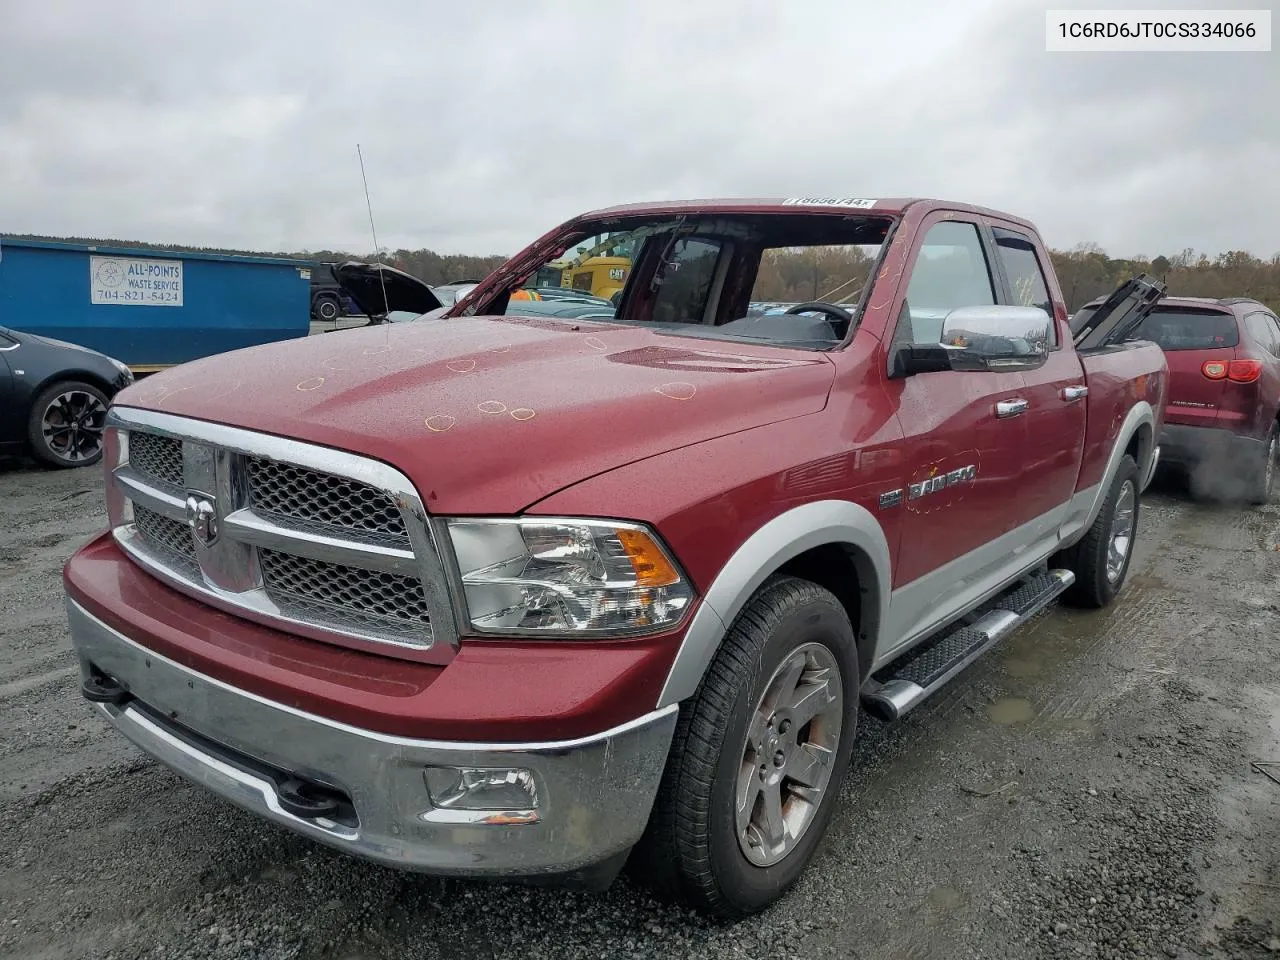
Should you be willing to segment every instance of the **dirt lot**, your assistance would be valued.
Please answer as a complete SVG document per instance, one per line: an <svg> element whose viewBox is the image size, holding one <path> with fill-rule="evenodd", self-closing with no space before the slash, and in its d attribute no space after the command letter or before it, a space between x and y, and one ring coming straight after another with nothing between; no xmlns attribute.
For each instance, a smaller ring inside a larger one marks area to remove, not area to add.
<svg viewBox="0 0 1280 960"><path fill-rule="evenodd" d="M257 820L190 786L138 754L91 713L78 694L61 601L59 566L105 520L97 471L47 473L18 463L0 468L0 957L516 958L579 957L862 957L1280 957L1280 788L1250 762L1280 760L1280 508L1245 510L1191 505L1178 487L1162 483L1143 503L1140 549L1124 593L1110 610L1088 614L1053 609L961 676L949 689L892 728L864 717L851 781L820 859L784 903L750 922L722 927L664 906L623 881L602 897L416 878L348 859Z"/></svg>

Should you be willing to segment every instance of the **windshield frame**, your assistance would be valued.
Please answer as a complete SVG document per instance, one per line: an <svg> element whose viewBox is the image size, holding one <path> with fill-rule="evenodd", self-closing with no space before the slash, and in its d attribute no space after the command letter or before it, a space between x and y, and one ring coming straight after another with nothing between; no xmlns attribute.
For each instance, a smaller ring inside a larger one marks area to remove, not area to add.
<svg viewBox="0 0 1280 960"><path fill-rule="evenodd" d="M447 308L442 317L512 315L481 310L481 304L488 308L505 299L504 310L514 289L536 275L540 268L564 259L564 254L583 241L603 233L617 233L649 227L652 233L678 235L695 234L699 221L711 223L745 219L795 218L797 211L767 210L726 211L710 209L694 212L651 213L606 217L588 216L571 220L540 238L493 273L463 299ZM610 317L583 318L581 322L643 328L662 335L798 350L808 353L842 351L849 346L863 322L871 296L902 221L901 214L868 210L852 216L848 210L806 211L804 216L883 223L885 232L868 267L867 278L855 303L846 307L853 317L842 339L815 345L810 342L747 337L738 332L718 335L720 327L699 323L665 323ZM817 242L789 246L821 246L838 244Z"/></svg>

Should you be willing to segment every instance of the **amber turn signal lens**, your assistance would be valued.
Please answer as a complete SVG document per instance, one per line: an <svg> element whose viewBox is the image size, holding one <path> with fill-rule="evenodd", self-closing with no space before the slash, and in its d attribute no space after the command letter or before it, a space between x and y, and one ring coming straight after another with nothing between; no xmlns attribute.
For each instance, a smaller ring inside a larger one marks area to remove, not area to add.
<svg viewBox="0 0 1280 960"><path fill-rule="evenodd" d="M619 529L616 534L633 566L638 586L649 587L658 587L671 585L679 581L679 575L658 545L643 531L627 529Z"/></svg>
<svg viewBox="0 0 1280 960"><path fill-rule="evenodd" d="M1222 361L1206 361L1202 366L1202 372L1205 377L1211 380L1220 380L1225 378L1227 374L1227 363Z"/></svg>

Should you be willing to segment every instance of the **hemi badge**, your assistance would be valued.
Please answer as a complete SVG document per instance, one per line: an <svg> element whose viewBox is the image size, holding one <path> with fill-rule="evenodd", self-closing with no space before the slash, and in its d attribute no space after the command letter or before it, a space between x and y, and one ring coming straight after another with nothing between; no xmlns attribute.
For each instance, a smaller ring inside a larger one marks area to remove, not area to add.
<svg viewBox="0 0 1280 960"><path fill-rule="evenodd" d="M879 506L881 510L900 505L903 499L903 493L902 489L896 489L881 494L879 498Z"/></svg>

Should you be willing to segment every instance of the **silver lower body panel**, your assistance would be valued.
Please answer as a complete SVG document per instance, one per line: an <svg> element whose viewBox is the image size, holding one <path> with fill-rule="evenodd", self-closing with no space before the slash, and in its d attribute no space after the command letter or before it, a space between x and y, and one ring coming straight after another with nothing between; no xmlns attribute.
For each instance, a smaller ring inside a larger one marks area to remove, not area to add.
<svg viewBox="0 0 1280 960"><path fill-rule="evenodd" d="M96 703L101 714L140 749L193 782L258 815L332 847L403 869L454 876L547 877L587 870L626 852L644 832L678 717L674 705L594 736L563 742L494 744L414 740L361 729L261 698L194 671L143 647L69 600L67 606L72 638L85 678L107 675L129 692L125 703ZM531 771L537 786L536 821L515 823L482 823L483 814L443 809L431 803L423 772L428 767L519 768ZM295 776L333 788L350 799L346 814L334 819L297 817L283 807L278 788L280 776Z"/></svg>

